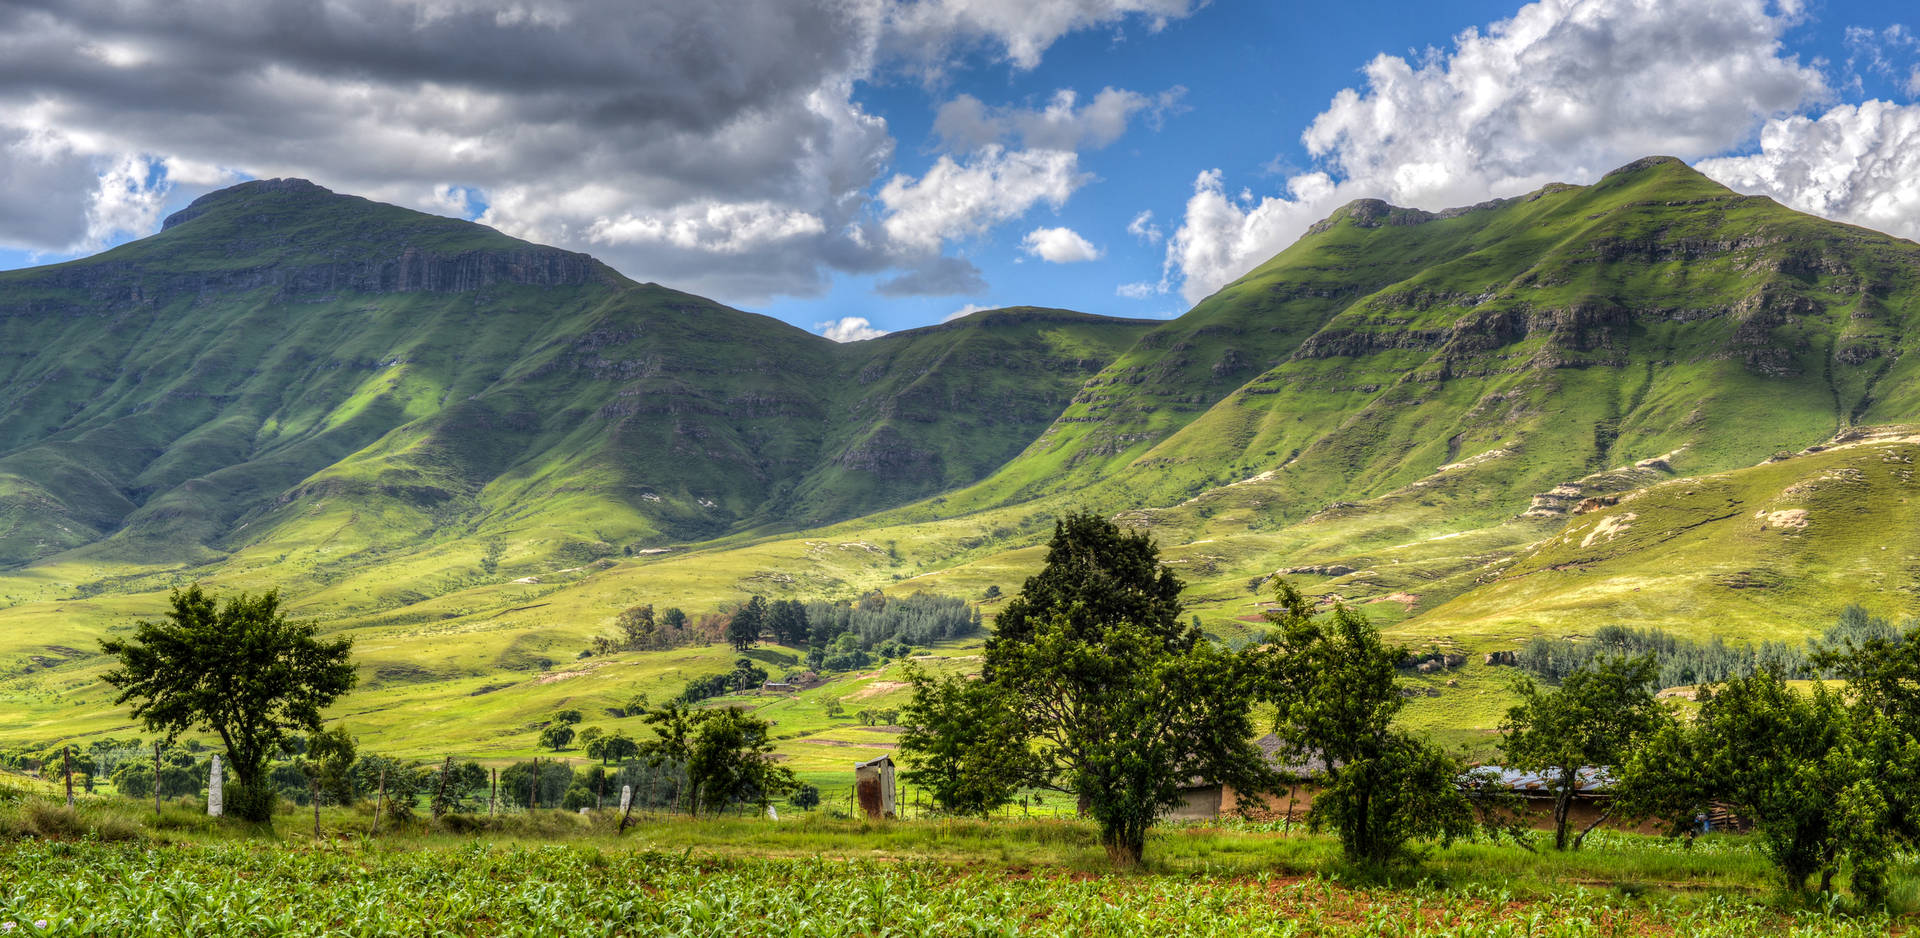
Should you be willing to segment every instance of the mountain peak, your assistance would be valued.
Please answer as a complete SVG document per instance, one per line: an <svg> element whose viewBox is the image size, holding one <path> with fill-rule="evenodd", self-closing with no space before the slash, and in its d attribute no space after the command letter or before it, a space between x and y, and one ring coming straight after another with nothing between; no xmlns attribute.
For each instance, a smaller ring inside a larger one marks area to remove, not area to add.
<svg viewBox="0 0 1920 938"><path fill-rule="evenodd" d="M307 196L331 196L335 193L306 179L290 177L247 181L200 196L185 208L168 216L163 222L162 231L198 217L215 208L231 204L241 204L263 195L292 194Z"/></svg>

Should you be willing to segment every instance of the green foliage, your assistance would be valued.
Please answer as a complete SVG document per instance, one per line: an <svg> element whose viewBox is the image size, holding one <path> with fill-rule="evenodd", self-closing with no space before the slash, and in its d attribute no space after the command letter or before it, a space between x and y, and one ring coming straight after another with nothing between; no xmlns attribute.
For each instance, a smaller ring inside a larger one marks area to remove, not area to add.
<svg viewBox="0 0 1920 938"><path fill-rule="evenodd" d="M1807 670L1808 659L1804 651L1787 643L1768 641L1755 645L1730 643L1716 635L1702 643L1671 635L1657 628L1642 630L1610 624L1597 627L1592 636L1583 640L1555 639L1536 636L1521 647L1517 653L1519 667L1544 679L1558 682L1605 659L1647 655L1655 664L1650 680L1662 688L1718 682L1770 669L1797 676Z"/></svg>
<svg viewBox="0 0 1920 938"><path fill-rule="evenodd" d="M1510 709L1502 726L1502 747L1509 767L1545 774L1554 800L1555 849L1578 849L1587 834L1612 814L1612 803L1577 837L1569 841L1569 812L1585 769L1605 769L1623 764L1638 743L1666 725L1670 720L1652 692L1657 664L1652 654L1635 658L1613 657L1595 659L1563 678L1559 689L1546 693L1525 677L1517 681L1514 690L1520 701Z"/></svg>
<svg viewBox="0 0 1920 938"><path fill-rule="evenodd" d="M1147 533L1124 531L1103 517L1090 513L1072 513L1057 521L1041 572L1027 579L1019 595L1008 602L996 618L994 637L988 643L989 657L1001 643L1027 641L1054 618L1067 613L1072 629L1097 636L1107 623L1128 622L1163 634L1170 647L1190 647L1199 637L1179 624L1181 581L1158 561L1158 549Z"/></svg>
<svg viewBox="0 0 1920 938"><path fill-rule="evenodd" d="M522 807L556 808L561 806L566 793L573 783L574 773L567 767L550 760L516 762L499 771L499 798L507 805Z"/></svg>
<svg viewBox="0 0 1920 938"><path fill-rule="evenodd" d="M819 806L821 802L820 790L817 786L810 784L801 784L795 788L789 798L789 803L794 807L801 810L811 810Z"/></svg>
<svg viewBox="0 0 1920 938"><path fill-rule="evenodd" d="M569 708L554 712L550 719L553 723L569 725L575 725L583 721L583 713L578 709Z"/></svg>
<svg viewBox="0 0 1920 938"><path fill-rule="evenodd" d="M758 643L770 617L768 602L764 596L754 595L731 615L728 621L726 635L730 644L738 651L744 651Z"/></svg>
<svg viewBox="0 0 1920 938"><path fill-rule="evenodd" d="M356 679L349 657L351 640L318 641L312 623L289 623L280 609L278 593L270 591L257 597L241 594L220 606L197 585L174 591L166 623L138 622L131 640L103 640L102 651L119 659L119 666L103 677L120 691L114 703L134 702L133 713L149 729L165 733L170 742L185 730L199 728L219 735L239 784L228 798L235 815L250 821L271 822L273 793L266 781L267 761L284 747L290 730L319 731L321 710L352 687Z"/></svg>
<svg viewBox="0 0 1920 938"><path fill-rule="evenodd" d="M1873 904L1883 900L1886 872L1898 845L1911 842L1910 822L1895 816L1892 809L1909 805L1920 776L1920 744L1870 706L1851 707L1838 695L1817 683L1809 694L1798 693L1775 671L1762 671L1750 677L1733 680L1707 694L1692 725L1662 729L1631 759L1623 778L1622 797L1633 812L1664 819L1677 834L1719 804L1753 824L1755 835L1791 891L1800 893L1817 873L1822 891L1828 891L1844 860L1850 866L1852 889L1864 900Z"/></svg>
<svg viewBox="0 0 1920 938"><path fill-rule="evenodd" d="M556 752L568 746L573 740L576 734L571 725L563 722L555 722L543 728L539 736L540 744Z"/></svg>
<svg viewBox="0 0 1920 938"><path fill-rule="evenodd" d="M1405 648L1386 645L1368 619L1339 603L1326 618L1318 617L1309 602L1285 580L1275 577L1276 606L1265 615L1276 628L1273 649L1264 653L1264 695L1276 705L1275 730L1286 754L1324 772L1325 785L1308 812L1312 828L1333 827L1349 860L1379 866L1403 857L1414 840L1432 838L1447 842L1471 830L1472 810L1455 784L1465 768L1427 743L1391 725L1404 702L1395 680L1397 664L1409 655Z"/></svg>
<svg viewBox="0 0 1920 938"><path fill-rule="evenodd" d="M1058 522L1045 567L1007 607L1021 611L1011 631L1003 612L999 631L985 650L984 689L969 690L949 682L917 680L910 713L920 726L902 752L962 806L983 811L1013 788L1036 787L1075 794L1101 829L1102 842L1115 866L1130 867L1141 862L1148 831L1167 809L1181 802L1180 788L1197 776L1247 792L1267 791L1275 782L1261 752L1251 742L1254 675L1248 658L1217 649L1179 621L1180 580L1159 564L1156 545L1144 534L1129 534L1095 515L1078 514Z"/></svg>
<svg viewBox="0 0 1920 938"><path fill-rule="evenodd" d="M942 810L955 815L984 817L1013 799L1022 783L1034 774L1033 751L1013 695L1002 685L948 676L939 678L914 667L906 673L914 694L902 717L907 730L900 738L900 753L908 765L904 778L927 791Z"/></svg>
<svg viewBox="0 0 1920 938"><path fill-rule="evenodd" d="M718 810L742 801L763 807L795 786L793 773L774 759L769 722L732 708L690 711L674 702L647 715L656 737L640 745L640 755L653 765L683 765L686 778L686 809L692 814Z"/></svg>

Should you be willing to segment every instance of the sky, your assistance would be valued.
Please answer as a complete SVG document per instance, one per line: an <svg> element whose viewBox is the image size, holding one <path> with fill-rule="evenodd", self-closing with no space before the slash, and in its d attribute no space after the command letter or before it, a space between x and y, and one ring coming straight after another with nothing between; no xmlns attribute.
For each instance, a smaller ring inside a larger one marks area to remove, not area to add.
<svg viewBox="0 0 1920 938"><path fill-rule="evenodd" d="M940 322L972 310L1013 305L1057 306L1116 316L1170 318L1273 255L1342 203L1364 196L1431 210L1520 194L1552 181L1582 184L1643 155L1676 155L1736 190L1909 238L1920 238L1920 9L1866 0L1593 0L1287 3L1244 0L319 0L0 0L0 269L59 262L147 235L196 196L247 179L298 175L339 191L486 223L515 236L591 253L632 277L702 294L843 341Z"/></svg>

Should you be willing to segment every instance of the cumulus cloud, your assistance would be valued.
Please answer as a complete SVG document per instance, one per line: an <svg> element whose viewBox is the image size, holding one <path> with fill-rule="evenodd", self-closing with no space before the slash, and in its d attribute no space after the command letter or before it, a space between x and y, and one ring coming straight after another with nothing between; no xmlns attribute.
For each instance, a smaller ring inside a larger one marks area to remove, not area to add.
<svg viewBox="0 0 1920 938"><path fill-rule="evenodd" d="M881 190L878 197L888 213L881 226L891 242L931 254L946 241L978 234L992 225L1024 215L1035 204L1044 201L1056 208L1091 177L1079 170L1076 152L1057 150L1010 150L991 144L963 162L944 155L921 177L894 176Z"/></svg>
<svg viewBox="0 0 1920 938"><path fill-rule="evenodd" d="M1022 248L1028 254L1050 263L1061 264L1084 262L1095 260L1101 256L1101 251L1076 232L1066 227L1038 228L1028 233L1022 241Z"/></svg>
<svg viewBox="0 0 1920 938"><path fill-rule="evenodd" d="M867 340L887 335L887 331L874 328L867 318L849 316L832 321L817 323L814 328L818 333L831 340L842 343Z"/></svg>
<svg viewBox="0 0 1920 938"><path fill-rule="evenodd" d="M1164 237L1162 230L1153 221L1154 213L1150 210L1144 210L1135 216L1129 223L1126 231L1142 242L1150 245L1159 243Z"/></svg>
<svg viewBox="0 0 1920 938"><path fill-rule="evenodd" d="M1697 168L1739 191L1768 195L1794 208L1920 240L1920 104L1897 105L1880 99L1859 104L1835 106L1816 118L1797 116L1768 122L1761 134L1759 151L1751 155L1703 160Z"/></svg>
<svg viewBox="0 0 1920 938"><path fill-rule="evenodd" d="M1025 68L1072 30L1158 24L1191 11L1186 0L923 0L907 4L835 0L561 0L392 2L388 0L40 0L0 7L0 245L52 252L82 250L114 235L152 230L157 205L246 177L305 176L333 188L427 210L469 216L522 237L594 252L632 274L748 303L773 294L817 294L831 272L913 271L934 245L919 228L911 245L889 241L872 190L885 177L896 146L887 124L853 99L855 85L897 65L937 70L949 55L985 52ZM960 232L982 222L958 219Z"/></svg>
<svg viewBox="0 0 1920 938"><path fill-rule="evenodd" d="M1096 149L1107 146L1123 135L1132 119L1143 114L1156 127L1165 114L1177 107L1186 90L1179 86L1151 97L1131 91L1106 87L1082 106L1077 93L1069 88L1056 91L1045 108L990 107L972 95L962 94L940 106L932 129L950 149L973 150L992 144L1016 142L1027 148L1062 150Z"/></svg>
<svg viewBox="0 0 1920 938"><path fill-rule="evenodd" d="M1831 95L1822 74L1782 51L1780 37L1797 16L1797 4L1778 12L1762 0L1694 0L1685 4L1647 0L1540 0L1482 32L1469 28L1449 48L1415 60L1383 54L1365 66L1365 87L1342 90L1301 137L1319 168L1289 176L1281 193L1258 198L1231 194L1217 170L1198 174L1182 225L1168 243L1168 265L1181 276L1184 298L1195 302L1280 250L1340 203L1365 196L1433 210L1523 192L1551 181L1583 182L1640 156L1665 153L1691 160L1723 152L1750 139L1766 120L1794 112Z"/></svg>
<svg viewBox="0 0 1920 938"><path fill-rule="evenodd" d="M1131 282L1117 286L1115 292L1117 296L1129 299L1146 299L1166 292L1166 285L1147 282Z"/></svg>

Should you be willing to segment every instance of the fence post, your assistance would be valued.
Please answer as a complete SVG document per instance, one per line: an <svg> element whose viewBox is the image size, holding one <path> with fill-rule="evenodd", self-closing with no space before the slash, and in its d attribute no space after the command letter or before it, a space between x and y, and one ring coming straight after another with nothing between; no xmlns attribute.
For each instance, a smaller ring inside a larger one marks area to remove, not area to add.
<svg viewBox="0 0 1920 938"><path fill-rule="evenodd" d="M66 804L71 810L75 805L75 797L73 792L71 746L63 746L63 773L65 785Z"/></svg>
<svg viewBox="0 0 1920 938"><path fill-rule="evenodd" d="M540 783L539 762L539 757L535 756L532 761L532 767L529 800L529 811L537 810L538 805L538 791Z"/></svg>
<svg viewBox="0 0 1920 938"><path fill-rule="evenodd" d="M498 783L499 769L496 767L491 770L491 775L488 805L488 813L489 817L493 817L495 813L495 808L498 791Z"/></svg>
<svg viewBox="0 0 1920 938"><path fill-rule="evenodd" d="M376 808L373 816L372 827L370 836L377 836L381 811L384 801L384 792L385 786L384 782L386 771L383 765L379 774L378 791L376 801Z"/></svg>
<svg viewBox="0 0 1920 938"><path fill-rule="evenodd" d="M160 762L162 745L160 741L156 740L154 747L153 765L154 771L154 808L156 817L161 814L160 771Z"/></svg>
<svg viewBox="0 0 1920 938"><path fill-rule="evenodd" d="M314 830L314 836L317 840L321 836L320 817L320 798L317 787L317 783L313 777L309 775L310 798L313 808Z"/></svg>

